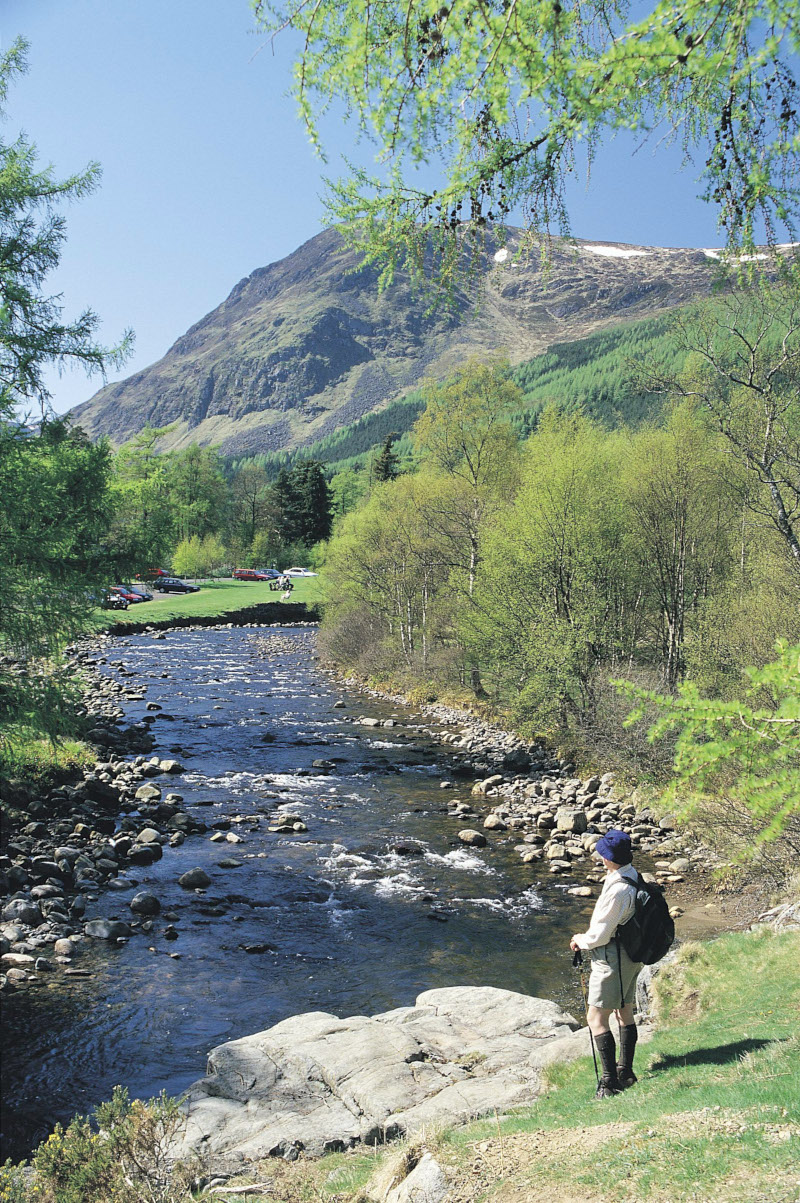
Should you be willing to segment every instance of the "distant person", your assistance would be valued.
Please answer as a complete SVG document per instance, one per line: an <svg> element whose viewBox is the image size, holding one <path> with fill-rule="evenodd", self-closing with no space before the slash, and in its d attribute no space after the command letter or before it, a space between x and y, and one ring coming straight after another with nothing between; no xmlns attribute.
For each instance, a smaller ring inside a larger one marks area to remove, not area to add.
<svg viewBox="0 0 800 1203"><path fill-rule="evenodd" d="M571 938L570 949L590 952L591 965L588 994L587 1021L601 1060L602 1072L596 1092L598 1098L610 1097L635 1084L637 1079L633 1071L633 1062L638 1035L633 1010L637 978L642 966L632 961L615 936L618 928L634 915L638 872L633 868L630 836L620 830L610 829L596 844L594 852L603 862L607 872L602 890L595 905L588 930ZM610 1028L610 1018L614 1011L619 1024L620 1056L617 1062L614 1036Z"/></svg>

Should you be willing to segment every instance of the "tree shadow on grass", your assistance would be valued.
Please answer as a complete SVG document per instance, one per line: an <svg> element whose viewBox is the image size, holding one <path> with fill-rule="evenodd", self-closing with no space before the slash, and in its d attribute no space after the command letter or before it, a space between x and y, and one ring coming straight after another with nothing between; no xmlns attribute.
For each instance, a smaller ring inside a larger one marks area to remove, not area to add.
<svg viewBox="0 0 800 1203"><path fill-rule="evenodd" d="M656 1054L649 1068L652 1073L664 1072L673 1068L700 1065L725 1065L739 1060L746 1054L755 1052L770 1045L784 1043L786 1038L767 1039L763 1038L747 1038L738 1041L711 1047L702 1047L680 1054Z"/></svg>

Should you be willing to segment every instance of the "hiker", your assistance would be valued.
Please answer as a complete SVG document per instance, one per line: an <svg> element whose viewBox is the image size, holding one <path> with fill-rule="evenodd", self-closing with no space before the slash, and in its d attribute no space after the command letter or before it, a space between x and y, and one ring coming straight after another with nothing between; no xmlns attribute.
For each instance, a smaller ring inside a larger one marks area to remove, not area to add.
<svg viewBox="0 0 800 1203"><path fill-rule="evenodd" d="M633 869L630 836L621 830L611 829L596 844L594 854L601 858L607 871L603 887L595 905L588 930L571 938L570 949L589 951L591 963L588 994L587 1022L602 1062L602 1072L596 1092L598 1098L611 1097L638 1081L632 1069L637 1037L633 1008L637 978L642 965L632 961L616 936L618 927L634 916L638 873ZM610 1028L611 1011L616 1012L620 1036L620 1058L617 1062L614 1036Z"/></svg>

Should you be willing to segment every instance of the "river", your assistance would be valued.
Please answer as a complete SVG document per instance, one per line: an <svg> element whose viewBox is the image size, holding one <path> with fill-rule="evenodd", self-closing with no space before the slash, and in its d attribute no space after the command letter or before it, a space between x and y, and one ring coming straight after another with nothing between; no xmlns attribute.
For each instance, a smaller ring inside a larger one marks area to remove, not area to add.
<svg viewBox="0 0 800 1203"><path fill-rule="evenodd" d="M171 630L163 640L146 633L114 642L106 659L123 660L135 686L147 685L146 700L126 704L129 720L143 719L147 702L164 707L153 725L157 754L179 756L186 772L155 782L181 795L191 814L240 836L243 843L211 843L212 830L189 838L153 865L127 873L123 888L106 891L89 903L86 918L132 918L128 902L137 889L152 889L163 905L151 933L140 932L120 947L90 941L76 965L91 972L87 979L52 973L44 985L4 996L6 1155L22 1156L59 1121L89 1110L122 1083L136 1097L178 1093L203 1074L207 1052L215 1045L268 1027L297 1012L371 1013L410 1004L421 990L458 984L499 986L553 999L580 1013L567 945L572 932L585 926L584 907L539 865L523 865L514 849L515 833L489 833L490 845L480 851L460 845L456 832L465 824L446 814L446 801L469 796L469 781L450 793L441 789L453 754L423 730L413 714L346 690L316 666L313 628L271 629L262 633L283 638L279 655L261 656L251 628ZM193 866L203 866L213 881L203 893L181 889L177 877ZM269 830L279 813L297 815L309 830L284 835ZM397 721L394 727L366 727L353 720L366 716ZM334 762L329 774L311 767L316 758ZM392 850L405 842L418 845L418 856ZM218 862L233 858L239 866L222 868ZM178 938L164 938L170 923Z"/></svg>

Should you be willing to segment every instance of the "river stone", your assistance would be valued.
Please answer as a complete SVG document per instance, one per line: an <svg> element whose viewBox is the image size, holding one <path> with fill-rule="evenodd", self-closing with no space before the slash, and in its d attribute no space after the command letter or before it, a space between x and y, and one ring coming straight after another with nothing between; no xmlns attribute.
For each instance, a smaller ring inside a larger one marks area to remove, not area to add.
<svg viewBox="0 0 800 1203"><path fill-rule="evenodd" d="M187 889L196 888L204 888L211 884L211 878L200 866L189 870L179 877L178 884Z"/></svg>
<svg viewBox="0 0 800 1203"><path fill-rule="evenodd" d="M147 890L141 890L132 897L129 904L131 910L137 914L145 916L153 916L159 914L161 907L159 899L151 892Z"/></svg>
<svg viewBox="0 0 800 1203"><path fill-rule="evenodd" d="M4 922L19 923L33 927L37 926L43 922L43 917L39 905L27 899L13 899L2 908L2 918Z"/></svg>
<svg viewBox="0 0 800 1203"><path fill-rule="evenodd" d="M484 1114L530 1103L538 1091L542 1067L589 1052L587 1030L577 1031L577 1020L549 1001L491 987L454 987L423 992L414 1005L377 1015L340 1018L320 1011L293 1016L260 1033L218 1046L209 1055L206 1077L195 1083L186 1094L187 1127L175 1154L181 1156L202 1150L204 1156L255 1160L300 1146L310 1155L416 1131L423 1127L455 1125Z"/></svg>
<svg viewBox="0 0 800 1203"><path fill-rule="evenodd" d="M127 862L132 865L145 866L153 863L163 857L163 850L160 842L135 844L130 850L127 857Z"/></svg>
<svg viewBox="0 0 800 1203"><path fill-rule="evenodd" d="M136 842L142 844L152 844L160 842L160 832L154 828L148 827L140 831L136 837Z"/></svg>
<svg viewBox="0 0 800 1203"><path fill-rule="evenodd" d="M480 832L473 829L462 829L458 834L458 839L463 843L469 846L476 847L485 847L487 843L486 837Z"/></svg>
<svg viewBox="0 0 800 1203"><path fill-rule="evenodd" d="M507 825L497 814L490 814L485 818L483 825L484 829L490 830L503 831L507 831Z"/></svg>
<svg viewBox="0 0 800 1203"><path fill-rule="evenodd" d="M491 789L501 784L504 780L503 775L498 773L492 775L480 782L475 784L472 789L472 794L477 796L484 795Z"/></svg>
<svg viewBox="0 0 800 1203"><path fill-rule="evenodd" d="M587 818L585 812L581 809L566 806L559 807L556 813L556 830L580 834L587 830Z"/></svg>
<svg viewBox="0 0 800 1203"><path fill-rule="evenodd" d="M32 967L35 962L35 957L31 955L19 952L8 952L3 954L1 958L2 964L5 968L18 968L22 969Z"/></svg>
<svg viewBox="0 0 800 1203"><path fill-rule="evenodd" d="M135 793L136 800L140 802L149 802L161 800L162 792L160 787L149 784L139 786Z"/></svg>
<svg viewBox="0 0 800 1203"><path fill-rule="evenodd" d="M521 860L525 863L533 863L542 860L544 856L544 853L542 849L525 847L525 850L520 853Z"/></svg>
<svg viewBox="0 0 800 1203"><path fill-rule="evenodd" d="M84 934L90 938L112 940L131 936L133 932L131 928L127 923L117 920L96 919L84 924Z"/></svg>

